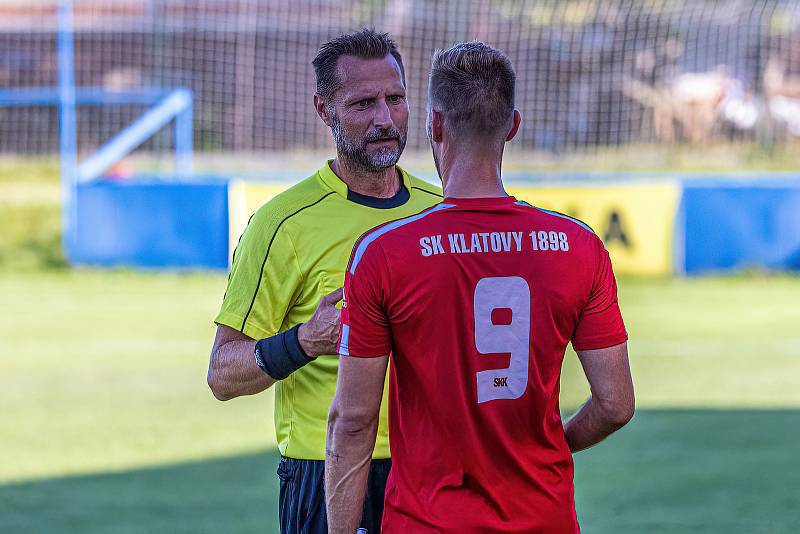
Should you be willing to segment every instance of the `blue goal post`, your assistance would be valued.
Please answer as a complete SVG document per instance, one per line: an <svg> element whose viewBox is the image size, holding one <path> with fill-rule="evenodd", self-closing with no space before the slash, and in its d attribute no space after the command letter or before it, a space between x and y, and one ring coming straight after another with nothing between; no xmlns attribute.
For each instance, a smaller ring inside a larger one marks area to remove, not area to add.
<svg viewBox="0 0 800 534"><path fill-rule="evenodd" d="M57 87L20 87L0 90L0 107L33 106L58 106L59 151L62 197L62 243L66 257L72 260L76 243L77 211L77 187L79 183L91 181L101 177L106 171L174 120L174 135L173 142L175 163L174 175L179 177L188 176L192 171L193 139L193 92L189 89L180 87L176 88L144 87L119 91L96 87L75 87L73 0L59 0L57 4ZM148 109L82 161L78 158L77 135L77 106L126 105L131 104L147 105Z"/></svg>

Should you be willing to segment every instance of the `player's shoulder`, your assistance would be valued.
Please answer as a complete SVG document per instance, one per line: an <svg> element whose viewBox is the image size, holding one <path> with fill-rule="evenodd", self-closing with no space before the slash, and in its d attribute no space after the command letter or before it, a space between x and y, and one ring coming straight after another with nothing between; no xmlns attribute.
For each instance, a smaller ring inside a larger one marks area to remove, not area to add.
<svg viewBox="0 0 800 534"><path fill-rule="evenodd" d="M557 211L541 208L523 201L517 201L517 205L528 212L535 219L534 229L540 235L540 239L547 239L543 236L555 232L559 234L563 232L568 240L570 249L574 251L579 251L595 258L605 250L605 246L600 236L595 232L593 228L583 221L575 217Z"/></svg>
<svg viewBox="0 0 800 534"><path fill-rule="evenodd" d="M252 228L262 234L273 234L289 219L297 216L301 216L304 211L323 204L327 198L335 194L333 190L327 189L315 174L290 187L272 198L262 205L253 215L248 225L248 229Z"/></svg>
<svg viewBox="0 0 800 534"><path fill-rule="evenodd" d="M417 225L424 224L438 213L443 212L455 205L441 202L411 215L390 221L375 227L362 234L355 243L349 269L352 275L361 260L367 252L377 250L387 245L390 240L402 239L407 236L414 233Z"/></svg>
<svg viewBox="0 0 800 534"><path fill-rule="evenodd" d="M594 237L598 237L593 228L583 221L577 218L554 210L550 210L539 207L522 200L518 200L516 204L524 209L530 210L531 215L535 216L544 220L549 221L565 229L569 229L579 233L584 233Z"/></svg>

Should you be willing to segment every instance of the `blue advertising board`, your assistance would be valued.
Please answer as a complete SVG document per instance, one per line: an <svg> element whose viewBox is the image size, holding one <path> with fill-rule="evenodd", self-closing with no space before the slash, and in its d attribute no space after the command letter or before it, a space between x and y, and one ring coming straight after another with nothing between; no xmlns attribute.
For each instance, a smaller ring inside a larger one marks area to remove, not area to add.
<svg viewBox="0 0 800 534"><path fill-rule="evenodd" d="M134 182L96 181L80 184L77 189L77 214L73 263L106 266L133 266L151 268L198 268L225 269L228 265L228 182L209 183L149 181L138 179Z"/></svg>
<svg viewBox="0 0 800 534"><path fill-rule="evenodd" d="M683 223L677 230L683 234L677 241L683 241L684 270L687 274L755 268L773 270L800 270L800 181L714 182L688 182L684 184L681 212Z"/></svg>

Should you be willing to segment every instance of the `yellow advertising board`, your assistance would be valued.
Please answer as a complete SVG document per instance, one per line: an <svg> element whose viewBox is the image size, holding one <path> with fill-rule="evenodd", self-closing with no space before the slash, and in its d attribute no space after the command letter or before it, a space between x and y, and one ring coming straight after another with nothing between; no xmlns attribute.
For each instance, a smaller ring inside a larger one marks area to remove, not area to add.
<svg viewBox="0 0 800 534"><path fill-rule="evenodd" d="M229 221L229 237L230 241L229 252L229 264L232 259L233 252L241 235L244 231L250 218L262 205L281 192L289 188L292 184L280 183L249 183L239 180L230 182L228 193Z"/></svg>
<svg viewBox="0 0 800 534"><path fill-rule="evenodd" d="M535 185L507 184L506 188L509 193L535 206L560 212L578 218L590 226L602 238L611 257L616 273L653 275L671 274L673 267L673 242L674 228L681 192L678 182L655 182L595 183L588 185Z"/></svg>
<svg viewBox="0 0 800 534"><path fill-rule="evenodd" d="M674 225L680 197L680 187L678 182L658 182L594 183L590 185L554 185L507 184L506 190L518 198L538 207L557 211L580 219L593 228L604 241L613 261L615 272L629 274L662 275L671 273L673 268L673 243ZM248 183L237 181L231 183L229 190L230 250L231 255L251 215L267 201L291 185L284 183Z"/></svg>

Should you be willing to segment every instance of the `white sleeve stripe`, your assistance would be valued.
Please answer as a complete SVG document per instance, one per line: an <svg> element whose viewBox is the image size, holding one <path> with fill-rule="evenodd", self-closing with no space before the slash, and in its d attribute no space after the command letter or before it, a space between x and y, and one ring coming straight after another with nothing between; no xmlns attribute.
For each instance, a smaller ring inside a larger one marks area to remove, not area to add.
<svg viewBox="0 0 800 534"><path fill-rule="evenodd" d="M375 230L364 237L359 244L354 254L350 269L350 275L354 274L357 266L361 260L368 246L378 238L386 233L423 218L429 214L455 206L452 204L438 204L432 208L415 215L389 223Z"/></svg>
<svg viewBox="0 0 800 534"><path fill-rule="evenodd" d="M339 345L339 354L344 355L349 355L349 348L348 344L349 338L349 332L350 328L349 325L344 324L342 327L341 337Z"/></svg>

